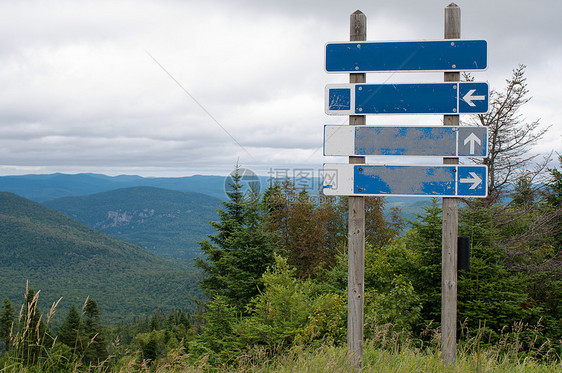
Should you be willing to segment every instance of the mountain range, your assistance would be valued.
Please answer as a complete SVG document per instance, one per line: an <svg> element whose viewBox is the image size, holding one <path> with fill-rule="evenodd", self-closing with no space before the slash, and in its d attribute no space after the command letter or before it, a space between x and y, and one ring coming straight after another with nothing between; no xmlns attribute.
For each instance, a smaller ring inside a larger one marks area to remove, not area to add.
<svg viewBox="0 0 562 373"><path fill-rule="evenodd" d="M140 186L148 186L184 192L196 192L208 195L221 200L226 200L225 185L227 178L222 176L197 175L186 177L164 177L156 178L131 175L110 176L86 173L82 174L59 174L0 176L0 191L11 192L34 201L43 202L63 197L76 196L83 196L112 190ZM429 198L417 197L385 197L388 207L399 207L402 211L401 216L411 220L415 218L415 214L421 212L422 208L430 203ZM262 193L273 179L271 177L258 176ZM318 185L318 178L308 180L307 185ZM317 195L317 190L309 190L311 195ZM299 180L292 179L297 185Z"/></svg>
<svg viewBox="0 0 562 373"><path fill-rule="evenodd" d="M200 255L199 245L213 230L209 223L218 219L216 210L221 207L221 201L215 197L193 192L182 192L153 187L139 187L119 189L85 196L66 197L44 202L43 205L58 211L91 227L104 232L118 239L136 243L156 254L163 256L186 259L192 259Z"/></svg>
<svg viewBox="0 0 562 373"><path fill-rule="evenodd" d="M0 191L10 192L37 202L43 202L57 198L73 196L81 196L119 189L140 186L149 186L184 192L200 192L223 200L227 198L224 191L225 177L221 176L209 176L197 175L186 177L175 177L154 178L131 175L110 176L89 173L79 174L57 174L32 175L0 176Z"/></svg>
<svg viewBox="0 0 562 373"><path fill-rule="evenodd" d="M217 211L225 197L225 178L220 176L195 176L180 178L145 178L138 176L109 176L94 174L52 174L46 175L0 176L0 272L0 298L9 297L16 305L23 300L27 280L35 290L41 290L41 308L46 309L62 295L60 307L64 309L72 303L81 305L88 296L97 300L105 316L113 323L150 313L157 309L193 308L193 298L202 296L197 283L203 275L194 268L192 259L200 255L198 243L214 232L208 221L217 220ZM386 198L387 208L398 207L402 210L401 216L411 219L428 203L429 199L411 198ZM268 179L261 177L262 192Z"/></svg>
<svg viewBox="0 0 562 373"><path fill-rule="evenodd" d="M48 310L52 302L62 297L58 312L65 313L70 304L82 305L87 297L94 298L98 303L106 319L114 323L147 314L159 309L166 311L176 308L193 308L193 298L201 295L198 285L201 275L186 261L167 259L156 255L137 245L118 240L98 230L93 229L49 208L11 193L0 192L0 289L0 298L8 298L17 306L23 302L27 280L35 291L41 290L40 303L43 310Z"/></svg>

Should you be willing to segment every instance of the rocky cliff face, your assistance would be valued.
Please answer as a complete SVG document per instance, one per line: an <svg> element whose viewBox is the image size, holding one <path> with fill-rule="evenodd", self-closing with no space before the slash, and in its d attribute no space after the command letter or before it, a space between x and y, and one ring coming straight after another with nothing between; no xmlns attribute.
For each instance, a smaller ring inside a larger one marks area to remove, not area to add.
<svg viewBox="0 0 562 373"><path fill-rule="evenodd" d="M216 211L221 205L220 200L202 194L171 191L163 189L150 187L135 187L106 192L84 197L69 197L51 201L44 203L48 206L64 213L95 229L100 230L117 238L136 243L157 254L179 258L190 259L201 255L198 243L206 239L206 235L212 233L212 229L208 222L217 219Z"/></svg>

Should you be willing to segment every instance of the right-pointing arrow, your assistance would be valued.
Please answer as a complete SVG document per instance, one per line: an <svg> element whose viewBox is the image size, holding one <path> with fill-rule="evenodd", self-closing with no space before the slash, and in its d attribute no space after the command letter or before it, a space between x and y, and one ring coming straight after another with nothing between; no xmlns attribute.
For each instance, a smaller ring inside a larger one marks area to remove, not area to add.
<svg viewBox="0 0 562 373"><path fill-rule="evenodd" d="M462 98L469 106L473 107L477 106L472 102L474 101L478 101L485 100L486 98L486 96L482 95L473 95L476 91L476 89L472 89Z"/></svg>
<svg viewBox="0 0 562 373"><path fill-rule="evenodd" d="M462 183L469 183L473 184L468 188L472 190L477 188L482 182L482 179L474 172L469 172L470 176L472 176L472 178L461 178L460 181Z"/></svg>
<svg viewBox="0 0 562 373"><path fill-rule="evenodd" d="M464 141L464 145L470 144L469 153L471 155L473 155L475 152L475 143L478 143L476 144L481 145L481 141L478 136L471 132L471 133Z"/></svg>

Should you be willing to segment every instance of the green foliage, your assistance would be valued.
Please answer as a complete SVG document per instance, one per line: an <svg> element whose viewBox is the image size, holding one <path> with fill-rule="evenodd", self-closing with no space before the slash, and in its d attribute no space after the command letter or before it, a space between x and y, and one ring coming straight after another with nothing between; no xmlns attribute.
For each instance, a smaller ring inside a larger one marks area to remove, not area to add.
<svg viewBox="0 0 562 373"><path fill-rule="evenodd" d="M555 168L549 169L550 179L547 185L545 196L547 206L545 207L552 210L551 214L555 214L556 221L552 234L554 243L553 243L556 253L561 254L562 252L562 172ZM559 162L562 167L562 155L559 155Z"/></svg>
<svg viewBox="0 0 562 373"><path fill-rule="evenodd" d="M110 323L115 324L122 320L131 320L136 316L150 313L159 308L167 312L175 308L194 307L192 298L201 294L197 286L200 275L188 263L161 258L137 246L117 240L36 203L8 193L0 193L0 270L4 274L0 278L0 294L11 299L21 297L19 289L29 280L35 288L42 288L41 308L50 307L46 300L62 297L61 306L65 308L81 302L88 296L94 297Z"/></svg>
<svg viewBox="0 0 562 373"><path fill-rule="evenodd" d="M264 344L271 347L278 346L290 346L298 332L305 325L309 315L309 310L312 305L312 284L310 280L300 281L295 278L296 270L288 265L287 259L277 256L275 266L263 275L264 288L262 293L252 300L248 306L250 317L244 320L238 330L245 344L251 345L256 344Z"/></svg>
<svg viewBox="0 0 562 373"><path fill-rule="evenodd" d="M10 347L10 340L14 325L15 321L15 311L13 306L9 299L5 298L3 301L2 311L0 314L0 340L4 345L4 350L8 351Z"/></svg>
<svg viewBox="0 0 562 373"><path fill-rule="evenodd" d="M237 171L232 178L232 190L228 193L229 201L223 202L223 209L218 211L220 221L210 223L216 230L216 235L209 235L209 240L201 242L201 250L206 254L206 258L198 258L196 263L207 275L201 282L202 287L210 298L220 295L226 297L239 311L243 311L251 298L258 294L261 283L261 276L269 265L273 263L274 242L272 234L263 229L263 220L262 207L259 203L259 195L251 188L248 194L242 193L241 176Z"/></svg>
<svg viewBox="0 0 562 373"><path fill-rule="evenodd" d="M547 202L555 208L560 208L562 205L562 172L555 168L549 170L551 177L551 179L548 185L547 196ZM559 155L559 162L562 166L562 155Z"/></svg>
<svg viewBox="0 0 562 373"><path fill-rule="evenodd" d="M348 257L347 252L341 252L336 255L334 265L330 268L324 268L320 269L315 279L315 281L317 288L320 293L334 293L347 297L348 271Z"/></svg>
<svg viewBox="0 0 562 373"><path fill-rule="evenodd" d="M441 213L441 209L438 205L436 199L432 199L432 205L425 208L423 214L419 215L415 222L411 222L413 228L404 236L405 244L408 250L412 250L415 261L413 261L415 268L410 278L422 304L421 316L424 322L435 321L440 320L441 310L441 248L442 244Z"/></svg>
<svg viewBox="0 0 562 373"><path fill-rule="evenodd" d="M234 332L235 325L237 321L237 316L236 309L229 304L229 299L222 296L215 296L214 299L206 304L206 311L204 315L205 329L195 340L189 342L188 347L189 351L194 353L199 356L207 354L214 362L227 361L233 356L239 353L241 347Z"/></svg>
<svg viewBox="0 0 562 373"><path fill-rule="evenodd" d="M38 307L38 300L39 292L35 293L32 289L28 289L26 293L25 301L21 308L21 312L17 321L18 324L17 331L13 330L8 341L10 348L7 352L8 356L22 366L33 366L46 357L46 350L45 346L49 346L54 342L50 332L47 328L47 324L53 312L50 312L47 318L46 324Z"/></svg>
<svg viewBox="0 0 562 373"><path fill-rule="evenodd" d="M81 327L81 317L74 303L72 305L65 319L59 329L57 336L57 340L69 347L71 351L75 353L82 350L82 341L80 337Z"/></svg>
<svg viewBox="0 0 562 373"><path fill-rule="evenodd" d="M526 290L530 277L516 273L510 273L500 262L501 255L498 250L479 246L472 246L471 271L460 271L458 279L458 320L464 321L470 329L477 330L480 326L485 325L488 331L496 336L504 327L509 326L521 321L535 324L543 310L529 296Z"/></svg>
<svg viewBox="0 0 562 373"><path fill-rule="evenodd" d="M365 315L366 337L371 337L380 324L391 324L393 329L397 331L410 331L420 318L421 306L420 297L416 293L410 281L405 280L401 275L393 279L391 283L391 287L388 292L378 292L375 290L370 290L365 293Z"/></svg>
<svg viewBox="0 0 562 373"><path fill-rule="evenodd" d="M294 343L298 345L313 346L319 346L323 344L341 344L346 340L347 330L346 326L347 314L347 303L346 298L338 294L330 293L325 293L315 297L311 307L309 308L307 322L299 331L295 338Z"/></svg>
<svg viewBox="0 0 562 373"><path fill-rule="evenodd" d="M140 333L135 336L134 342L139 346L141 353L141 360L146 361L148 365L151 365L154 361L165 356L168 344L171 346L177 344L177 340L170 343L170 336L167 335L165 330L154 330L148 333Z"/></svg>
<svg viewBox="0 0 562 373"><path fill-rule="evenodd" d="M296 275L301 278L315 277L324 269L330 268L336 263L338 255L345 250L347 242L348 208L348 198L337 198L326 196L320 198L312 197L304 190L299 191L290 181L286 181L281 184L273 184L264 194L264 202L268 208L269 214L267 226L270 231L277 233L278 241L281 251L288 257L288 262L296 268ZM385 203L383 198L368 197L365 204L366 208L366 241L377 248L383 246L399 234L404 224L398 216L396 209L392 209L389 220L385 218L384 209Z"/></svg>
<svg viewBox="0 0 562 373"><path fill-rule="evenodd" d="M388 244L393 240L398 237L401 232L404 228L406 223L399 215L401 210L397 207L391 208L385 215L386 200L382 197L365 197L365 240L367 244L374 248L380 248ZM343 203L345 207L344 212L348 211L347 203ZM345 198L343 201L348 202Z"/></svg>
<svg viewBox="0 0 562 373"><path fill-rule="evenodd" d="M88 364L94 363L94 365L98 365L104 361L108 356L104 332L101 324L100 313L97 303L94 299L88 299L86 302L83 310L84 314L84 319L81 324L82 328L82 358L85 363Z"/></svg>
<svg viewBox="0 0 562 373"><path fill-rule="evenodd" d="M396 285L395 281L397 277L406 275L409 278L413 277L418 265L421 260L421 252L412 250L406 246L406 240L400 239L391 242L384 246L380 247L373 247L367 246L365 254L365 288L372 289L380 293L389 293Z"/></svg>
<svg viewBox="0 0 562 373"><path fill-rule="evenodd" d="M471 271L460 271L458 277L458 319L470 330L484 330L489 341L496 341L501 338L501 330L517 323L535 325L540 322L544 325L545 336L559 338L561 329L559 320L562 315L556 301L560 296L556 284L560 277L550 269L557 261L556 252L553 248L551 232L555 232L554 224L559 222L536 194L531 193L530 185L524 180L514 194L515 199L510 206L494 205L479 201L473 201L460 209L459 226L459 235L467 235L472 238ZM411 281L422 303L421 315L425 323L432 320L438 323L440 319L441 286L440 282L441 262L441 212L435 202L413 223L411 231L406 234L404 242L413 253L406 262L416 263L413 268L396 259L392 265L366 267L366 281L372 273L384 280L390 278L388 267ZM424 324L420 322L414 330L422 331ZM395 258L402 258L406 256L398 254Z"/></svg>
<svg viewBox="0 0 562 373"><path fill-rule="evenodd" d="M300 279L295 276L296 269L288 264L287 259L276 255L276 264L265 272L262 278L263 290L249 303L246 315L238 313L227 298L218 296L206 305L204 331L189 343L189 351L197 356L207 354L212 361L226 363L253 346L260 346L270 353L279 352L296 344L302 343L319 345L324 342L341 343L345 340L346 301L342 296L335 294L321 294L316 291L316 287L310 279Z"/></svg>
<svg viewBox="0 0 562 373"><path fill-rule="evenodd" d="M319 267L331 265L336 254L340 251L346 237L343 216L334 198L324 197L318 200L310 196L306 190L298 191L290 181L286 181L281 184L275 184L268 189L264 195L263 199L268 211L267 228L270 232L274 232L281 251L287 256L289 264L296 268L296 275L301 278L313 276Z"/></svg>

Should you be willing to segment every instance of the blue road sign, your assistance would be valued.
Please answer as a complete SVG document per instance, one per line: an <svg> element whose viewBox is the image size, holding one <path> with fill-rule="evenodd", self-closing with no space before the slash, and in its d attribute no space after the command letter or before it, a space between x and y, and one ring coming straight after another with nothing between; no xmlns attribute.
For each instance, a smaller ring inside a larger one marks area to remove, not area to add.
<svg viewBox="0 0 562 373"><path fill-rule="evenodd" d="M487 127L462 126L373 126L325 125L324 130L324 155L331 156L408 156L469 157L487 157Z"/></svg>
<svg viewBox="0 0 562 373"><path fill-rule="evenodd" d="M385 196L450 197L483 198L487 196L487 175L488 171L486 166L445 165L411 166L336 164L325 164L323 172L323 191L325 195L331 195L350 196L354 195Z"/></svg>
<svg viewBox="0 0 562 373"><path fill-rule="evenodd" d="M344 73L384 71L452 71L485 70L487 66L487 42L483 40L442 40L436 41L377 42L361 42L327 43L326 48L326 71L330 73Z"/></svg>
<svg viewBox="0 0 562 373"><path fill-rule="evenodd" d="M488 104L489 88L487 83L476 83L472 82L449 83L391 84L350 84L326 85L326 113L333 115L391 114L451 114L474 113L484 113L488 111Z"/></svg>

